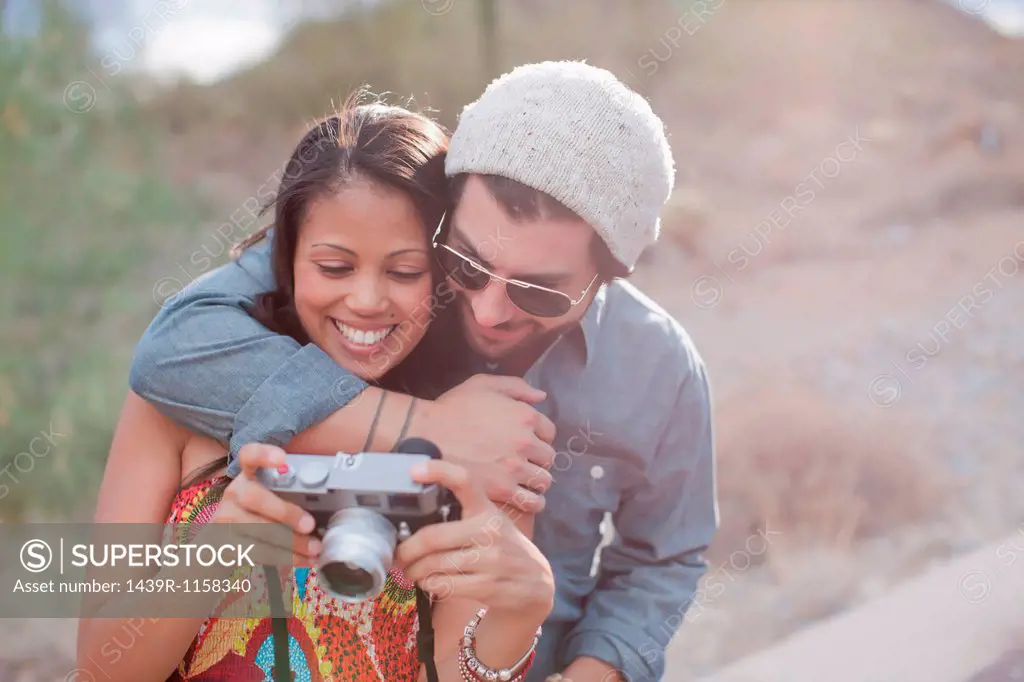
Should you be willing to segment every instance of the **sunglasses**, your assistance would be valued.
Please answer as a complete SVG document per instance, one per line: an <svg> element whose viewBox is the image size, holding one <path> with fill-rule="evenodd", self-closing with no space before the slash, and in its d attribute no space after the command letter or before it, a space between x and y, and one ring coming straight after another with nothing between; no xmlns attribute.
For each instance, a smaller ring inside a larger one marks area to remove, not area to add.
<svg viewBox="0 0 1024 682"><path fill-rule="evenodd" d="M443 272L459 286L470 291L481 291L493 280L504 284L507 297L518 308L528 314L538 317L551 318L563 316L583 300L598 278L596 274L576 300L563 292L527 282L504 278L491 272L469 257L445 244L439 243L437 236L441 233L445 218L443 215L432 244Z"/></svg>

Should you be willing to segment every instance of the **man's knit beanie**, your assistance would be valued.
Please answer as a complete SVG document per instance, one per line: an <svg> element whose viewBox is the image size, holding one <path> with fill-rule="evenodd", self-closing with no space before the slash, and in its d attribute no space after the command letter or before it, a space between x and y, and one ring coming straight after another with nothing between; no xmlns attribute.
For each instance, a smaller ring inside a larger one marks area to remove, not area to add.
<svg viewBox="0 0 1024 682"><path fill-rule="evenodd" d="M617 260L631 272L642 252L656 241L660 230L660 212L674 185L674 164L662 122L646 101L608 71L575 60L523 65L491 82L479 99L464 108L451 140L445 168L449 178L461 173L488 174L509 178L550 195L591 224Z"/></svg>

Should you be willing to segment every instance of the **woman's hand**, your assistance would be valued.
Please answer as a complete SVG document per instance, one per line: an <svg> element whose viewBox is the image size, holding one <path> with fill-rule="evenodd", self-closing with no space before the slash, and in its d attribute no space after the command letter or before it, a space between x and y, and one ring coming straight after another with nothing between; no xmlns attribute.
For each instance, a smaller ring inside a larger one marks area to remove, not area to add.
<svg viewBox="0 0 1024 682"><path fill-rule="evenodd" d="M394 563L408 578L439 600L453 596L478 602L493 610L547 615L553 605L554 581L550 565L535 545L520 532L513 521L490 501L480 486L473 481L465 468L450 462L433 460L412 470L413 479L421 483L435 483L450 489L462 506L462 520L435 524L422 528L398 546Z"/></svg>
<svg viewBox="0 0 1024 682"><path fill-rule="evenodd" d="M277 468L285 465L286 455L283 449L271 445L251 444L243 447L238 454L242 472L226 488L213 518L214 524L232 524L232 530L244 541L250 541L254 545L249 555L253 563L282 566L310 566L315 564L322 548L320 540L311 534L315 527L314 517L300 507L283 499L265 487L256 476L259 468Z"/></svg>

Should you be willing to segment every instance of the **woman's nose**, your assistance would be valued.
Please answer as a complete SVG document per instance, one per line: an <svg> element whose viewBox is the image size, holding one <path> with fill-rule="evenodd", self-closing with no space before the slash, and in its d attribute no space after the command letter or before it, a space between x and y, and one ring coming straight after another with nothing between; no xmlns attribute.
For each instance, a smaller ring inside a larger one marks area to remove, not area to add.
<svg viewBox="0 0 1024 682"><path fill-rule="evenodd" d="M348 298L348 305L352 312L364 316L370 316L381 313L387 310L389 303L386 284L382 283L377 277L365 277L356 282L355 288Z"/></svg>

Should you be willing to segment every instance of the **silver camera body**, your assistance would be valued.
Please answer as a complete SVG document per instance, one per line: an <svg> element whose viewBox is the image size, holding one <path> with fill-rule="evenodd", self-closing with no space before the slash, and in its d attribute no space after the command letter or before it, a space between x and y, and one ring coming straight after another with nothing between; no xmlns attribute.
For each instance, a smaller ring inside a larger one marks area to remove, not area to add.
<svg viewBox="0 0 1024 682"><path fill-rule="evenodd" d="M391 567L396 546L424 526L449 520L452 509L450 493L440 485L415 483L409 473L412 466L440 457L438 447L423 439L407 439L392 453L338 453L334 456L291 454L287 456L287 470L263 469L258 474L260 481L272 492L306 510L313 516L324 546L318 567L324 588L343 601L358 602L374 598L381 590Z"/></svg>

